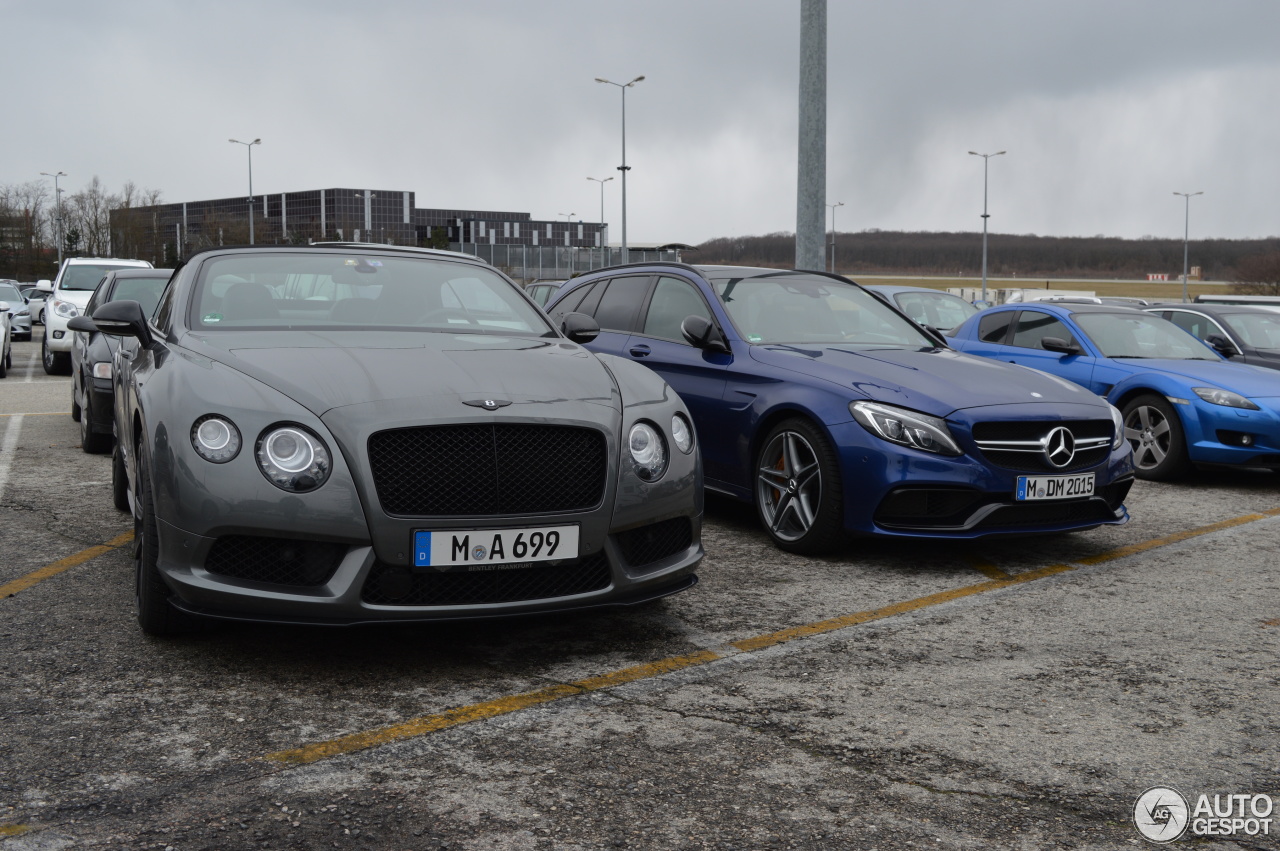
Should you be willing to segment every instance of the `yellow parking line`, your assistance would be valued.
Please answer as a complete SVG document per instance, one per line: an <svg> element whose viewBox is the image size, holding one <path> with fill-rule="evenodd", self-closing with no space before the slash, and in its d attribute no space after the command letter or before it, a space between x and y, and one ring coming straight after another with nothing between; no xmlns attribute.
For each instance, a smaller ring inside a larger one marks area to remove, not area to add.
<svg viewBox="0 0 1280 851"><path fill-rule="evenodd" d="M702 651L685 656L669 658L566 684L559 684L531 692L522 693L414 719L397 725L370 731L365 731L294 749L268 754L266 759L287 764L300 765L472 722L509 714L529 707L657 676L687 667L700 665L722 657L714 651Z"/></svg>
<svg viewBox="0 0 1280 851"><path fill-rule="evenodd" d="M24 576L0 586L0 598L10 597L68 569L126 545L133 540L133 532L127 532L103 544L92 547L48 565Z"/></svg>
<svg viewBox="0 0 1280 851"><path fill-rule="evenodd" d="M646 663L566 684L561 684L415 718L393 726L354 733L334 739L265 755L263 759L287 765L302 765L473 722L509 714L528 708L714 662L738 652L751 652L795 640L893 616L1075 570L1084 565L1102 563L1216 531L1280 515L1279 508L1224 521L1088 557L1071 564L1055 564L1011 576L993 567L1000 575L985 582L957 588L868 611L859 612L731 642L722 651L708 650Z"/></svg>
<svg viewBox="0 0 1280 851"><path fill-rule="evenodd" d="M19 824L5 824L0 826L0 837L12 837L22 835L30 831L30 826Z"/></svg>
<svg viewBox="0 0 1280 851"><path fill-rule="evenodd" d="M1010 575L991 562L980 556L974 555L969 557L972 566L978 571L989 578L995 580L1008 578Z"/></svg>

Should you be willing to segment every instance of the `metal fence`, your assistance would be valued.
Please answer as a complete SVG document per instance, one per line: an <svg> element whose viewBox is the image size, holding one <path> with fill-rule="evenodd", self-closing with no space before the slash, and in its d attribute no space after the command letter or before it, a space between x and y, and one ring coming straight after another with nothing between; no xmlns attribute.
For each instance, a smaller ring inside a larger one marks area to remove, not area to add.
<svg viewBox="0 0 1280 851"><path fill-rule="evenodd" d="M622 263L621 249L615 247L605 248L457 243L452 243L450 249L475 256L501 269L514 279L526 282L536 280L564 280L575 274ZM670 250L628 248L628 263L663 261L677 262L681 260L679 250Z"/></svg>

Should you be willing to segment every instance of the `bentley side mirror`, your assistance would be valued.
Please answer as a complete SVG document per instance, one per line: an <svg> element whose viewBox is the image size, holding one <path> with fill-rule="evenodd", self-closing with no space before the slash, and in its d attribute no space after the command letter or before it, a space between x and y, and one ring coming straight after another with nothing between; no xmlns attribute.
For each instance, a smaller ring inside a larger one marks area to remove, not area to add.
<svg viewBox="0 0 1280 851"><path fill-rule="evenodd" d="M586 344L596 339L600 332L600 327L593 317L579 312L572 312L565 315L561 322L560 330L570 341L580 344Z"/></svg>
<svg viewBox="0 0 1280 851"><path fill-rule="evenodd" d="M683 320L680 327L682 335L687 342L694 347L708 351L721 353L729 351L721 334L706 316L690 315Z"/></svg>
<svg viewBox="0 0 1280 851"><path fill-rule="evenodd" d="M79 331L91 333L95 333L99 330L97 326L90 317L81 315L74 317L68 321L68 328L73 331Z"/></svg>
<svg viewBox="0 0 1280 851"><path fill-rule="evenodd" d="M1205 341L1219 353L1224 357L1230 358L1240 353L1239 351L1231 341L1222 335L1216 334L1212 334L1207 337Z"/></svg>
<svg viewBox="0 0 1280 851"><path fill-rule="evenodd" d="M1068 355L1076 355L1081 354L1082 350L1079 345L1056 337L1044 337L1041 341L1041 345L1043 349Z"/></svg>
<svg viewBox="0 0 1280 851"><path fill-rule="evenodd" d="M132 300L110 301L98 307L89 323L98 331L115 336L136 338L142 346L149 347L153 341L146 317L140 304Z"/></svg>

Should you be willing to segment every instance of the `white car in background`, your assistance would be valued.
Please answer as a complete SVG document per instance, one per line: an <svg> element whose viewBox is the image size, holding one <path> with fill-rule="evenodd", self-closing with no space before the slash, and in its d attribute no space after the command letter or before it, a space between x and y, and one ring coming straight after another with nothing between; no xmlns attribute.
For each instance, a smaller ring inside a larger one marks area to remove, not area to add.
<svg viewBox="0 0 1280 851"><path fill-rule="evenodd" d="M45 282L40 282L39 288L47 294L43 312L43 322L45 329L42 346L42 364L46 373L52 375L70 375L70 351L73 336L66 326L70 319L83 313L98 284L107 272L127 268L153 268L151 263L139 260L107 258L71 258L64 261L56 279L46 288Z"/></svg>
<svg viewBox="0 0 1280 851"><path fill-rule="evenodd" d="M12 366L11 339L11 316L10 312L11 304L6 301L0 301L0 378L5 378Z"/></svg>

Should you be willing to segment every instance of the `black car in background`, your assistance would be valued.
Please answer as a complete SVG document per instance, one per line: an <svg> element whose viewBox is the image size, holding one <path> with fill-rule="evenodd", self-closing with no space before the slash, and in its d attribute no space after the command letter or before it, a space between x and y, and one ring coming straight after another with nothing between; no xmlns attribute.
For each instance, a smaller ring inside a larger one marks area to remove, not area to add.
<svg viewBox="0 0 1280 851"><path fill-rule="evenodd" d="M1150 305L1141 309L1171 321L1234 362L1280 370L1280 311L1261 306L1169 303Z"/></svg>
<svg viewBox="0 0 1280 851"><path fill-rule="evenodd" d="M102 453L111 448L113 437L113 375L115 354L120 344L119 338L97 332L74 331L70 354L72 378L72 419L80 422L82 449L89 453ZM87 305L85 314L90 317L97 308L109 302L129 300L138 302L147 316L151 315L172 273L172 269L128 268L106 273Z"/></svg>

